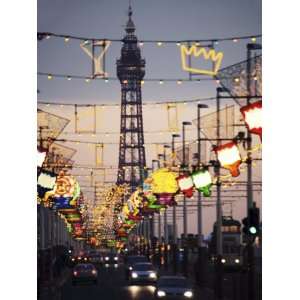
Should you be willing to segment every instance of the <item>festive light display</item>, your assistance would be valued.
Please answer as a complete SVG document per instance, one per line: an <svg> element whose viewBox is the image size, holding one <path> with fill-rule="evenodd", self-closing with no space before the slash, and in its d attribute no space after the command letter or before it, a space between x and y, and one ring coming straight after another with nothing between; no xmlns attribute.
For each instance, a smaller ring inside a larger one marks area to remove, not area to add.
<svg viewBox="0 0 300 300"><path fill-rule="evenodd" d="M245 121L246 125L251 133L259 135L261 140L262 140L262 101L257 101L241 108L240 110L242 114Z"/></svg>
<svg viewBox="0 0 300 300"><path fill-rule="evenodd" d="M211 194L212 179L211 175L208 170L203 169L195 172L192 175L193 182L195 186L198 191L202 192L205 197L209 197Z"/></svg>
<svg viewBox="0 0 300 300"><path fill-rule="evenodd" d="M193 192L194 184L191 176L187 174L183 174L178 177L177 178L178 185L180 189L180 190L185 196L189 197L189 198L193 196Z"/></svg>
<svg viewBox="0 0 300 300"><path fill-rule="evenodd" d="M37 165L38 167L42 167L43 164L45 160L47 153L48 152L43 152L37 151Z"/></svg>
<svg viewBox="0 0 300 300"><path fill-rule="evenodd" d="M180 48L181 52L181 58L182 66L183 70L189 72L197 74L201 74L213 76L217 75L218 71L220 68L222 61L223 57L223 53L221 52L216 53L215 49L210 49L208 50L204 47L191 46L189 49L184 45L183 44ZM189 57L193 56L197 58L203 57L205 61L209 61L213 64L213 69L209 70L193 68L188 65Z"/></svg>
<svg viewBox="0 0 300 300"><path fill-rule="evenodd" d="M242 161L240 153L237 144L234 142L230 142L223 145L215 147L214 150L220 163L223 168L228 169L233 177L236 177L240 175L239 167Z"/></svg>

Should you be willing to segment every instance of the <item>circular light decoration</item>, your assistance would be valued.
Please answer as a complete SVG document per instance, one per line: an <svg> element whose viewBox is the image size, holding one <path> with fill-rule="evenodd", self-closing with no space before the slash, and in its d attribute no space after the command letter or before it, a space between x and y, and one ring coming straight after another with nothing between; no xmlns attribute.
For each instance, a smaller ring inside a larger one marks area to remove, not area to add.
<svg viewBox="0 0 300 300"><path fill-rule="evenodd" d="M242 114L247 127L251 133L259 135L261 141L262 139L262 101L257 101L241 108L240 110Z"/></svg>
<svg viewBox="0 0 300 300"><path fill-rule="evenodd" d="M63 171L61 171L58 176L56 180L56 183L54 189L54 195L56 196L73 197L74 192L75 188L75 184L76 182L75 178L69 175L65 175Z"/></svg>
<svg viewBox="0 0 300 300"><path fill-rule="evenodd" d="M204 169L202 169L193 173L192 176L193 182L195 186L198 191L202 192L205 197L209 197L211 194L212 179L211 175L208 170Z"/></svg>
<svg viewBox="0 0 300 300"><path fill-rule="evenodd" d="M230 142L223 145L215 147L214 150L216 152L217 158L223 168L228 169L233 177L236 177L240 175L239 167L241 163L241 157L237 144L234 142Z"/></svg>
<svg viewBox="0 0 300 300"><path fill-rule="evenodd" d="M191 176L187 174L183 174L178 177L177 178L178 185L180 190L185 196L190 198L191 197L193 196L193 192L194 184Z"/></svg>

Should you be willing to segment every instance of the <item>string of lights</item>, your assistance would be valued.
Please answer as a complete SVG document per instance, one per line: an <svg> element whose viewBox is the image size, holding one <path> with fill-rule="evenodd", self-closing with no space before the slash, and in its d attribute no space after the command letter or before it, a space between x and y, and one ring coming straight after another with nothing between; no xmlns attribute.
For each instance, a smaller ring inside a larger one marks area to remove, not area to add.
<svg viewBox="0 0 300 300"><path fill-rule="evenodd" d="M54 73L46 72L37 72L37 75L47 77L48 80L52 80L56 78L65 79L70 82L73 79L85 80L86 83L89 83L94 80L101 80L108 84L111 81L118 81L120 80L116 77L94 76L89 75L67 74ZM186 78L145 78L141 81L141 85L143 85L147 82L155 82L161 85L168 82L176 82L178 86L186 82L200 82L215 81L217 85L221 82L218 76L206 77L191 77ZM222 80L231 79L238 84L239 78L232 75L233 76L222 76ZM257 77L254 75L250 77L254 80L257 80Z"/></svg>
<svg viewBox="0 0 300 300"><path fill-rule="evenodd" d="M175 44L179 46L186 43L195 43L197 46L197 43L213 43L217 45L220 42L230 41L236 43L241 40L251 40L251 42L257 42L255 41L263 35L257 34L255 35L235 36L231 37L219 38L199 39L177 40L153 40L141 39L139 42L140 46L143 46L144 43L150 43L155 44L160 47L164 44ZM98 42L123 42L123 39L103 38L89 37L77 36L73 35L61 34L49 32L38 32L37 35L38 40L40 41L44 39L48 40L52 37L61 38L67 43L71 40L79 40L85 42L93 41Z"/></svg>

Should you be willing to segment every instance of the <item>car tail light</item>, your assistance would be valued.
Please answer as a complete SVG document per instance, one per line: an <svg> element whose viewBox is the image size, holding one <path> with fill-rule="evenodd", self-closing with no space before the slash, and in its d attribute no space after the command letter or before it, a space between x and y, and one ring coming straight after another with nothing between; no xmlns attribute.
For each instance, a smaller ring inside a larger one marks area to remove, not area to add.
<svg viewBox="0 0 300 300"><path fill-rule="evenodd" d="M74 276L77 276L78 272L76 271L73 272Z"/></svg>

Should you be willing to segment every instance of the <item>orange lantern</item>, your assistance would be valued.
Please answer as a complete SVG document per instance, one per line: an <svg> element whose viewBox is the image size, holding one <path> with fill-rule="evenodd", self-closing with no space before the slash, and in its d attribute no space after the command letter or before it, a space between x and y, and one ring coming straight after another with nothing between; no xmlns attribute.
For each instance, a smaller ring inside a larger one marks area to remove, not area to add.
<svg viewBox="0 0 300 300"><path fill-rule="evenodd" d="M217 158L223 168L228 169L233 177L237 177L240 174L239 167L241 163L242 162L240 153L237 144L234 142L230 142L223 145L215 147L214 150L216 152Z"/></svg>

